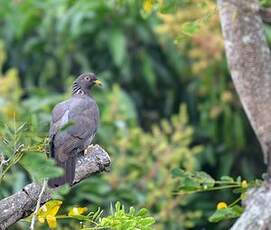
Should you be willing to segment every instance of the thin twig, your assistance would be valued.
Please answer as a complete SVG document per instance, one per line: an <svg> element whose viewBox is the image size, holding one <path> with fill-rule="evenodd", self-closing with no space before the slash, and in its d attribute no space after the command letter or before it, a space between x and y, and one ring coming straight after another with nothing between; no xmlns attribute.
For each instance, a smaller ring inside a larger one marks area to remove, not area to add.
<svg viewBox="0 0 271 230"><path fill-rule="evenodd" d="M28 229L33 230L34 230L35 221L38 211L39 210L42 197L43 194L47 183L46 179L44 179L42 188L38 198L36 207L34 212L33 215L31 222L30 228Z"/></svg>

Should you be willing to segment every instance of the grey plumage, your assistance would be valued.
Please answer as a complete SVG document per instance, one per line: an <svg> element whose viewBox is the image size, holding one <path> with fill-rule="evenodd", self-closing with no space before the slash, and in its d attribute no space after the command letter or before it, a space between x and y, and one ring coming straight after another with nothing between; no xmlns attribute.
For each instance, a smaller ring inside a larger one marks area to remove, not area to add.
<svg viewBox="0 0 271 230"><path fill-rule="evenodd" d="M72 95L69 99L56 105L53 110L51 124L49 133L50 145L50 151L51 155L56 161L57 165L63 168L65 173L63 176L49 180L48 185L51 187L56 187L67 183L72 184L75 173L75 163L76 155L84 151L86 148L92 141L96 133L99 121L99 112L98 107L94 99L89 95L89 91L92 86L96 84L100 84L100 81L96 79L95 75L91 73L80 75L73 84Z"/></svg>

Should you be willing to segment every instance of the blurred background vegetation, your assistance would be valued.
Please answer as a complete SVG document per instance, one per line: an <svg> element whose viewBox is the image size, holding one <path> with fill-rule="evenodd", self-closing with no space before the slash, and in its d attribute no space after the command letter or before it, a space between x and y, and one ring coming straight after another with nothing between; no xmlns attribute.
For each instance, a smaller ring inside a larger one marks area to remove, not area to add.
<svg viewBox="0 0 271 230"><path fill-rule="evenodd" d="M225 175L238 176L249 179L260 178L265 168L261 157L259 145L243 111L227 70L223 44L215 2L211 0L171 1L160 1L156 4L151 0L142 1L132 0L123 1L119 0L46 0L42 1L28 0L0 0L0 82L1 160L10 158L17 164L12 166L1 180L0 199L5 197L20 189L26 184L42 176L46 167L52 167L52 163L45 158L44 149L50 121L50 113L54 105L70 96L72 82L79 73L93 70L104 83L103 89L95 88L93 92L101 111L101 124L95 142L103 146L110 154L113 163L111 172L89 178L73 188L63 196L63 203L66 208L77 205L94 210L99 206L109 213L112 202L119 201L127 206L147 207L156 220L155 229L228 229L231 222L216 224L208 224L208 218L219 200L233 201L235 197L230 192L204 193L188 196L174 196L172 192L176 184L169 171L177 166L187 170L204 170L215 178ZM78 229L79 223L65 222L62 229ZM22 143L24 149L22 158L15 153ZM15 228L24 230L24 226L20 222ZM270 28L266 28L267 35L271 35Z"/></svg>

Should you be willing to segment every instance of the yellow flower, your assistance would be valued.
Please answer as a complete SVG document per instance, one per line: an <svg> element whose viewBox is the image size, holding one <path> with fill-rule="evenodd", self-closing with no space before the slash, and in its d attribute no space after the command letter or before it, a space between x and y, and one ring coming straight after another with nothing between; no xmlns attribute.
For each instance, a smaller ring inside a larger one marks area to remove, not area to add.
<svg viewBox="0 0 271 230"><path fill-rule="evenodd" d="M227 90L223 92L221 96L221 100L226 103L229 103L233 101L234 100L233 95L230 91Z"/></svg>
<svg viewBox="0 0 271 230"><path fill-rule="evenodd" d="M42 217L38 217L38 221L41 223L44 223L45 221L46 220Z"/></svg>
<svg viewBox="0 0 271 230"><path fill-rule="evenodd" d="M217 209L220 210L218 209L223 209L228 207L226 203L224 202L219 202L217 205Z"/></svg>
<svg viewBox="0 0 271 230"><path fill-rule="evenodd" d="M243 188L247 188L248 186L248 184L246 180L243 180L241 184L242 189Z"/></svg>
<svg viewBox="0 0 271 230"><path fill-rule="evenodd" d="M150 13L152 11L153 7L153 2L154 4L153 0L145 0L143 4L143 9L146 13Z"/></svg>
<svg viewBox="0 0 271 230"><path fill-rule="evenodd" d="M69 210L68 216L73 216L80 215L87 211L87 209L85 206L84 208L80 207L73 207L73 208Z"/></svg>
<svg viewBox="0 0 271 230"><path fill-rule="evenodd" d="M48 225L50 229L54 229L58 226L57 225L56 217L51 215L47 215L46 218Z"/></svg>
<svg viewBox="0 0 271 230"><path fill-rule="evenodd" d="M49 201L45 204L39 209L37 217L38 217L38 221L41 223L44 223L46 218L46 220L50 229L52 229L56 228L57 224L56 217L55 217L62 203L62 201L58 200L53 200Z"/></svg>

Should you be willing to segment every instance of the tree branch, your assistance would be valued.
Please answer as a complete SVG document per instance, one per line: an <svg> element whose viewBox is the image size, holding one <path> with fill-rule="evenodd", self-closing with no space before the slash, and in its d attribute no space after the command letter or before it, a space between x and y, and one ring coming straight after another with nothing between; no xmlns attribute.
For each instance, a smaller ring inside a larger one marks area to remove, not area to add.
<svg viewBox="0 0 271 230"><path fill-rule="evenodd" d="M250 122L257 136L262 148L270 177L271 174L271 166L270 162L271 156L271 71L271 60L270 51L266 41L262 21L259 12L260 8L257 0L241 0L237 1L227 0L217 0L225 44L226 54L231 75L236 89L240 97L242 104ZM262 230L271 229L271 214L270 210L271 206L271 200L270 181L266 181L261 188L250 191L248 198L245 204L246 208L242 216L237 221L232 228L235 230L255 230L253 229Z"/></svg>
<svg viewBox="0 0 271 230"><path fill-rule="evenodd" d="M27 185L20 191L0 201L0 230L5 229L15 223L19 220L30 215L34 211L39 195L41 194L42 184L36 183L32 183ZM96 146L91 146L86 150L86 154L77 157L75 177L73 185L78 183L82 180L89 176L99 172L106 171L111 164L110 158L106 152L98 145L94 145ZM43 204L51 199L52 191L47 185L45 190L42 194L40 201L42 205Z"/></svg>

